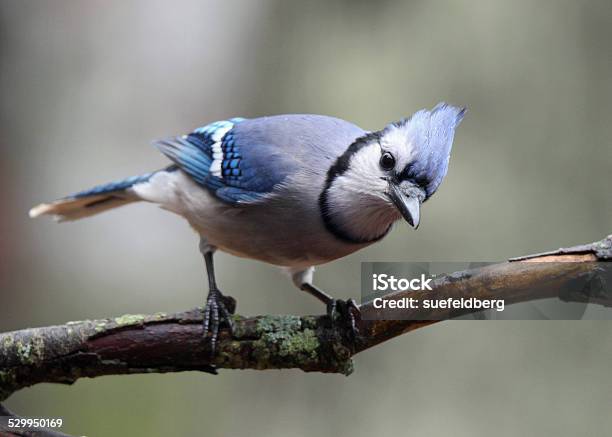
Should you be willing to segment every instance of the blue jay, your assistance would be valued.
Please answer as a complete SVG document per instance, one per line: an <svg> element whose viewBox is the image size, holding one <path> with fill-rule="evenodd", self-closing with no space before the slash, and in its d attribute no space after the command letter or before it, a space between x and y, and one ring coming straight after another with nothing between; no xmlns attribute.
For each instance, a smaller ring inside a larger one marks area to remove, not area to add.
<svg viewBox="0 0 612 437"><path fill-rule="evenodd" d="M258 260L283 267L297 287L311 294L326 304L329 313L340 312L340 302L354 327L355 301L339 302L312 284L314 267L345 256L381 240L389 231L394 222L402 218L415 228L419 226L421 205L435 193L447 172L454 133L466 110L441 103L430 111L422 110L403 120L389 124L380 131L368 132L344 120L320 115L281 115L250 119L234 118L209 124L186 135L166 139L153 143L173 164L161 170L98 186L32 209L29 216L51 215L60 221L76 220L137 201L154 203L185 218L200 237L199 247L204 259L208 277L209 291L204 310L204 330L214 354L220 323L226 323L230 328L235 301L219 291L214 274L213 255L217 249L239 256Z"/></svg>

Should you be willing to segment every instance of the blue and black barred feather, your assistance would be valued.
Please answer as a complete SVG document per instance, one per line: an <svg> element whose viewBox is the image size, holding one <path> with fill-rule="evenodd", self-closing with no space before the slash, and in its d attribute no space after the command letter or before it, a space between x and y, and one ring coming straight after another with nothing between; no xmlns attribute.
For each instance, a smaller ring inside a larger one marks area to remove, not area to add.
<svg viewBox="0 0 612 437"><path fill-rule="evenodd" d="M268 179L266 168L261 166L260 158L253 149L265 152L265 148L250 143L249 138L239 134L235 131L234 127L246 120L242 118L234 118L216 122L200 128L185 136L161 140L155 143L156 147L169 158L182 170L200 185L212 191L220 199L231 204L257 201L267 194L277 181ZM251 153L246 155L243 146L247 146Z"/></svg>
<svg viewBox="0 0 612 437"><path fill-rule="evenodd" d="M240 177L242 174L240 166L242 158L239 147L235 143L234 133L230 130L223 139L222 148L224 158L222 162L222 177L230 183L234 182L234 183L238 182Z"/></svg>

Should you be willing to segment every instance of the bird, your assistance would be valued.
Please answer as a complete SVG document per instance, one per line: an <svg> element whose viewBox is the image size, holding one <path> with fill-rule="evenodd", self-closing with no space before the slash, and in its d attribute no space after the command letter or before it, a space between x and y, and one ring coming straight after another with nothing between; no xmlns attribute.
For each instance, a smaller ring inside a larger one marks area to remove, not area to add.
<svg viewBox="0 0 612 437"><path fill-rule="evenodd" d="M217 250L279 266L287 272L296 287L312 295L324 303L330 316L341 314L356 332L355 319L360 314L354 299L339 301L313 284L314 268L353 253L383 239L397 221L403 219L416 230L421 220L421 206L436 192L447 173L455 131L467 110L442 102L430 110L423 109L406 118L388 124L378 131L367 131L350 122L324 115L304 114L275 115L249 119L237 117L210 123L187 134L154 141L156 148L170 160L169 165L159 170L94 187L49 203L40 204L28 211L31 218L49 214L59 221L73 221L139 201L153 203L184 218L199 236L199 250L204 258L209 290L203 310L203 331L214 355L220 328L225 325L233 330L232 314L235 310L235 300L221 292L215 277L213 256Z"/></svg>

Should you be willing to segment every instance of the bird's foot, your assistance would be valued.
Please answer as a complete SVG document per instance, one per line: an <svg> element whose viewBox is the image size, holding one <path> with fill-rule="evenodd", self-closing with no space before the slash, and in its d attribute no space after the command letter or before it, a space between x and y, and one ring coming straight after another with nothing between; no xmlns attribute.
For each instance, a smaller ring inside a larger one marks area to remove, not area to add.
<svg viewBox="0 0 612 437"><path fill-rule="evenodd" d="M233 323L231 315L235 313L236 305L235 299L229 296L225 296L217 289L211 289L208 295L206 304L203 310L203 330L205 338L210 342L211 356L215 356L218 339L219 330L223 323L229 328L231 334L233 335Z"/></svg>
<svg viewBox="0 0 612 437"><path fill-rule="evenodd" d="M348 332L349 339L354 342L359 335L359 331L357 323L361 316L360 310L355 300L351 298L347 300L333 299L327 303L327 315L329 316L333 323L339 323L344 332Z"/></svg>

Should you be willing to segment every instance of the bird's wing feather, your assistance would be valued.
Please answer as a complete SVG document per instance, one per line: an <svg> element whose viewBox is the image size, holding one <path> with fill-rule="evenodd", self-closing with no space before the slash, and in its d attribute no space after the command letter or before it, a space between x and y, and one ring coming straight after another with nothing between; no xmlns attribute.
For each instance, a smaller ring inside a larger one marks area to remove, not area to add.
<svg viewBox="0 0 612 437"><path fill-rule="evenodd" d="M158 141L154 144L181 169L200 185L210 190L220 199L229 203L248 203L260 200L270 194L290 175L306 168L313 172L325 173L333 161L355 138L363 133L361 129L345 121L329 117L310 115L285 115L250 119L235 118L209 124L185 136Z"/></svg>
<svg viewBox="0 0 612 437"><path fill-rule="evenodd" d="M197 129L188 135L166 139L155 142L156 147L197 183L213 192L220 199L229 203L247 203L256 201L270 193L275 185L283 180L287 174L288 165L278 166L272 157L267 155L271 153L270 146L250 143L244 134L238 139L232 128L245 120L240 118L216 122ZM286 155L284 160L290 160L290 156Z"/></svg>

